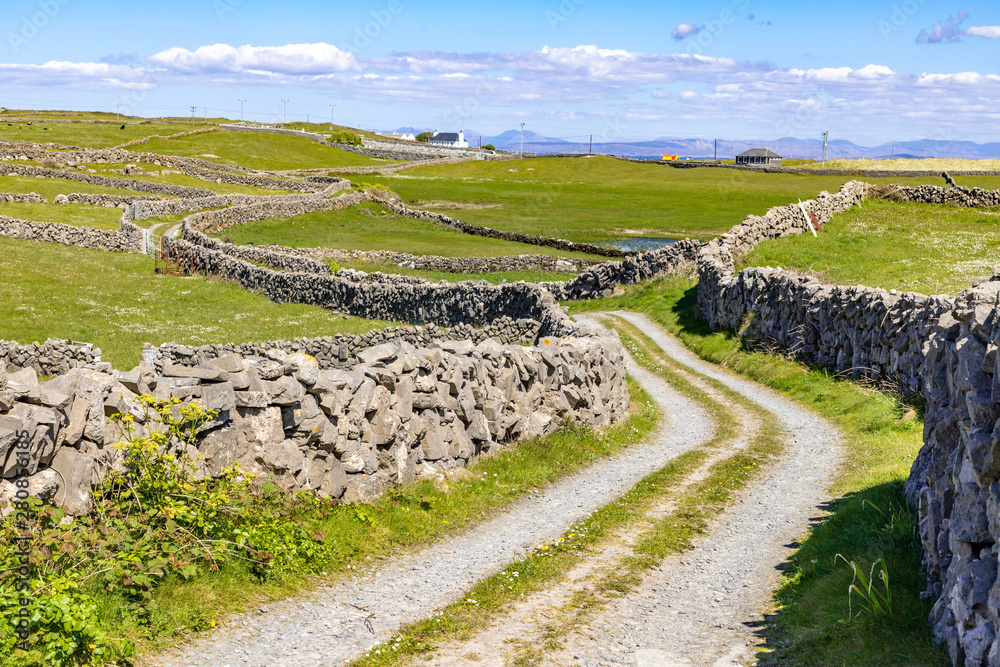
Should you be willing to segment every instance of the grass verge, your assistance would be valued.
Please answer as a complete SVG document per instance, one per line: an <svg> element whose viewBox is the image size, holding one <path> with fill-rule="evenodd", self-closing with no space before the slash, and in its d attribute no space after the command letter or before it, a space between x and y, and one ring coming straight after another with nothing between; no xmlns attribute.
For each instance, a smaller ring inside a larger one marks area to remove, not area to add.
<svg viewBox="0 0 1000 667"><path fill-rule="evenodd" d="M746 349L730 332L713 332L701 318L697 305L697 288L691 279L666 278L630 288L623 296L572 305L572 311L628 309L647 314L702 357L771 388L818 412L836 425L845 436L847 460L831 490L837 498L828 507L829 514L803 536L799 550L790 562L777 597L779 609L766 629L766 651L761 657L761 665L949 665L946 653L932 642L927 623L930 605L919 597L926 584L920 569L921 549L916 529L916 517L903 501L902 486L922 442L922 419L918 407L843 378L824 369L812 368L776 355ZM854 577L847 565L836 560L838 553L857 563L864 572L881 557L886 564L893 596L892 611L887 615L849 618L848 589Z"/></svg>

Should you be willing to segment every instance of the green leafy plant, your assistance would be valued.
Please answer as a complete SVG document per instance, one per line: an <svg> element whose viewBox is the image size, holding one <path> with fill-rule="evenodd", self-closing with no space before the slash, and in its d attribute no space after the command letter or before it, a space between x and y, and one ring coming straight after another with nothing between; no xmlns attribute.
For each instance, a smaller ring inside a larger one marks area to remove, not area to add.
<svg viewBox="0 0 1000 667"><path fill-rule="evenodd" d="M839 559L844 561L853 572L853 580L848 589L849 612L848 617L852 619L866 613L874 617L886 617L892 615L892 596L889 581L889 577L884 559L880 558L874 561L867 576L857 564L838 553L835 557L835 561ZM861 599L860 610L855 614L853 610L855 595ZM877 582L881 582L881 590L877 587Z"/></svg>

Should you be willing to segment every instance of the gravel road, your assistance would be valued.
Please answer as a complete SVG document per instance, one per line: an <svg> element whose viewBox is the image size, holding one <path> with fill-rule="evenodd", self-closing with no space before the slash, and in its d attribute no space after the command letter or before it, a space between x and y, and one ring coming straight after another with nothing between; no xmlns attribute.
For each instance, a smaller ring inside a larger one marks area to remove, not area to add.
<svg viewBox="0 0 1000 667"><path fill-rule="evenodd" d="M722 382L774 414L791 438L785 457L771 464L762 478L750 486L735 505L725 512L710 534L697 541L695 548L680 556L667 559L635 593L613 601L584 628L563 642L564 649L549 656L548 665L633 665L637 667L711 666L720 667L753 664L754 647L759 641L753 630L762 620L779 579L778 566L791 555L790 544L805 531L819 504L828 498L827 490L834 477L843 451L837 430L813 413L749 381L732 376L700 360L645 317L631 313L616 312L654 340L669 356L698 372Z"/></svg>
<svg viewBox="0 0 1000 667"><path fill-rule="evenodd" d="M554 540L577 521L623 494L642 478L663 466L668 460L705 442L712 436L712 420L699 406L670 388L666 383L629 361L627 371L643 385L667 416L664 425L643 443L634 446L548 488L534 497L524 499L495 519L413 555L389 559L367 574L348 579L299 599L270 604L260 610L234 617L208 636L176 649L173 653L149 658L146 663L168 667L191 666L232 667L333 666L360 656L372 645L389 640L402 625L433 615L435 611L461 598L476 582L524 556L536 545ZM366 619L370 620L374 635L366 627Z"/></svg>

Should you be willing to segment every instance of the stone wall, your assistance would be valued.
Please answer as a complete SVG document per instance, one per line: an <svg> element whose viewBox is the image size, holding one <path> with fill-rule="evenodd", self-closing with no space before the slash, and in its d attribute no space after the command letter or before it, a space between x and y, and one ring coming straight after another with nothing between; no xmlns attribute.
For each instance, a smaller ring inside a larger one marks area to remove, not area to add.
<svg viewBox="0 0 1000 667"><path fill-rule="evenodd" d="M166 363L188 366L202 365L215 358L232 354L240 356L265 356L272 350L279 350L289 354L304 353L314 357L322 370L341 369L355 365L359 353L371 347L388 343L407 343L421 348L446 341L467 340L477 344L492 339L504 345L521 343L532 344L538 340L539 323L533 320L514 320L505 316L481 328L461 324L451 327L440 327L436 325L392 327L377 329L358 335L343 334L314 338L297 338L291 341L274 341L259 343L208 345L196 347L178 345L171 343L156 347L147 344L143 351L143 361L159 370Z"/></svg>
<svg viewBox="0 0 1000 667"><path fill-rule="evenodd" d="M17 164L0 164L0 175L8 175L62 179L125 190L151 193L177 197L202 197L211 196L216 194L209 190L172 185L154 183L142 180L100 176L99 175Z"/></svg>
<svg viewBox="0 0 1000 667"><path fill-rule="evenodd" d="M40 195L36 193L18 194L20 193L4 193L0 192L0 202L13 203L32 203L30 204L46 203L47 200Z"/></svg>
<svg viewBox="0 0 1000 667"><path fill-rule="evenodd" d="M38 222L21 220L0 215L0 236L100 250L127 252L142 252L143 248L142 232L132 225L124 226L118 230L102 230L56 223Z"/></svg>
<svg viewBox="0 0 1000 667"><path fill-rule="evenodd" d="M99 194L90 194L73 193L65 195L59 195L54 199L54 203L59 204L80 204L113 208L118 207L120 208L131 207L134 202L143 201L148 201L152 202L161 201L191 201L189 200L164 200L139 198L134 196Z"/></svg>
<svg viewBox="0 0 1000 667"><path fill-rule="evenodd" d="M29 433L30 482L34 488L55 486L54 499L74 514L90 511L90 487L119 460L120 453L112 447L119 435L105 417L115 413L133 415L142 430L145 416L137 400L139 394L193 401L219 413L203 430L196 449L187 452L205 475L215 476L234 463L287 490L314 489L321 495L356 501L370 500L390 486L461 465L514 441L542 435L569 423L601 426L627 413L629 402L622 347L616 338L581 332L576 336L544 341L540 347L504 346L491 339L476 346L471 341L447 342L419 348L405 342L387 343L362 351L351 370L320 370L313 356L269 350L266 356L220 356L199 367L165 364L159 371L144 365L128 373L96 367L74 369L51 382L39 383L32 369L0 375L0 477L9 479L14 471L13 451L18 432ZM0 514L9 512L14 489L10 481L0 481Z"/></svg>
<svg viewBox="0 0 1000 667"><path fill-rule="evenodd" d="M62 375L71 369L88 365L101 363L101 348L96 348L91 344L50 338L43 343L20 344L12 341L0 341L0 372L6 371L13 372L29 368L41 375L54 376Z"/></svg>
<svg viewBox="0 0 1000 667"><path fill-rule="evenodd" d="M919 510L924 569L928 577L928 594L935 602L930 618L935 637L945 642L954 664L975 667L1000 664L1000 587L997 583L1000 529L1000 389L998 297L1000 282L990 282L962 293L942 316L928 337L923 372L923 395L925 399L924 444L906 484L907 497Z"/></svg>
<svg viewBox="0 0 1000 667"><path fill-rule="evenodd" d="M837 194L822 193L818 199L770 210L766 216L748 216L744 222L702 248L698 254L699 302L703 315L713 326L734 329L748 324L747 335L789 351L810 362L853 374L891 382L907 395L919 393L924 344L937 317L952 304L949 297L929 296L857 286L826 285L812 278L785 271L766 268L749 268L736 275L735 259L750 252L758 243L790 234L808 233L807 217L819 226L861 201L871 186L854 181L845 184Z"/></svg>

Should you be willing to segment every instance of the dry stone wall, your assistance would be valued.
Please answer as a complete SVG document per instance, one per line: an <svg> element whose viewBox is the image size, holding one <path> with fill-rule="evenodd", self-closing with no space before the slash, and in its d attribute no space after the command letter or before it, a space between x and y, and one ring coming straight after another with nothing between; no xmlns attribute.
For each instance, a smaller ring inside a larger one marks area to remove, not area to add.
<svg viewBox="0 0 1000 667"><path fill-rule="evenodd" d="M475 346L471 341L451 341L420 348L403 341L381 344L358 353L358 362L348 370L321 370L314 357L271 349L263 356L219 356L198 367L165 364L159 369L144 365L128 373L99 367L76 368L50 382L39 383L33 369L0 375L0 479L9 480L15 469L12 453L19 433L28 433L29 483L55 485L55 500L76 515L90 510L90 487L119 460L120 452L112 447L119 435L105 417L117 413L134 416L141 430L145 416L138 402L139 394L193 401L219 413L202 431L197 447L186 452L205 475L220 475L225 467L237 464L286 490L313 489L321 495L364 502L392 485L461 465L516 440L542 435L570 422L601 426L626 413L629 405L622 347L616 338L574 330L579 335L544 341L539 347L505 346L491 339ZM0 513L8 513L15 488L10 481L0 481Z"/></svg>
<svg viewBox="0 0 1000 667"><path fill-rule="evenodd" d="M0 341L0 371L15 372L25 369L33 369L37 374L49 376L61 375L74 368L101 363L101 349L95 347L91 344L58 339L49 339L42 343L35 342L23 345L12 341Z"/></svg>
<svg viewBox="0 0 1000 667"><path fill-rule="evenodd" d="M47 200L40 195L36 193L18 194L20 193L0 193L0 202L13 203L29 203L31 204L46 203Z"/></svg>
<svg viewBox="0 0 1000 667"><path fill-rule="evenodd" d="M120 189L179 197L206 197L216 194L209 190L157 183L135 179L99 176L99 175L17 164L0 164L0 175L10 175L26 177L37 177L61 179Z"/></svg>
<svg viewBox="0 0 1000 667"><path fill-rule="evenodd" d="M38 222L21 220L0 215L0 236L100 250L124 252L141 252L143 248L142 231L133 225L125 226L118 230L102 230L56 223Z"/></svg>

